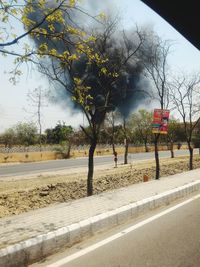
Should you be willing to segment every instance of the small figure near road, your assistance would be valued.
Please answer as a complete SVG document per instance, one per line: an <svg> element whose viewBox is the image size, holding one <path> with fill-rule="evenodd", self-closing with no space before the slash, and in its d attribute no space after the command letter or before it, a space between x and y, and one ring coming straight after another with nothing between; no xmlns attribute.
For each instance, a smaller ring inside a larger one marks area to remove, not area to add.
<svg viewBox="0 0 200 267"><path fill-rule="evenodd" d="M117 163L118 159L117 156L117 152L115 150L114 154L113 152L114 156L115 168L117 168Z"/></svg>

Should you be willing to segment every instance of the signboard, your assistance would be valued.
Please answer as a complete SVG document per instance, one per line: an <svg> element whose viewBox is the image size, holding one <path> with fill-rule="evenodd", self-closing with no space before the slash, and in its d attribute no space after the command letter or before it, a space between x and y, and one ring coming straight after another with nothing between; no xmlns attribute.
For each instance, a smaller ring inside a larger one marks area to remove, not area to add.
<svg viewBox="0 0 200 267"><path fill-rule="evenodd" d="M169 110L159 109L155 109L154 111L153 118L152 129L152 133L167 134L168 130L168 126L169 116L170 111Z"/></svg>

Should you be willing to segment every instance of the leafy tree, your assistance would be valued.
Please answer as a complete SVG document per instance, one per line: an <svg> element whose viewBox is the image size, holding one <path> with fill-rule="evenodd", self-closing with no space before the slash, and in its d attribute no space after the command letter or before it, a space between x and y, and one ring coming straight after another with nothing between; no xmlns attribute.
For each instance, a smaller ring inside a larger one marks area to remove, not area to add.
<svg viewBox="0 0 200 267"><path fill-rule="evenodd" d="M17 143L17 137L15 132L13 128L10 128L6 130L1 134L0 138L1 142L1 143L5 145L5 147L11 148L11 147Z"/></svg>
<svg viewBox="0 0 200 267"><path fill-rule="evenodd" d="M51 129L47 129L45 130L47 143L54 144L60 144L64 142L69 142L70 139L73 132L73 128L70 126L65 125L65 123L58 122L58 123L55 127Z"/></svg>
<svg viewBox="0 0 200 267"><path fill-rule="evenodd" d="M192 141L195 147L199 148L199 155L200 153L200 121L199 121L194 131L194 133Z"/></svg>
<svg viewBox="0 0 200 267"><path fill-rule="evenodd" d="M147 110L141 109L136 113L132 114L132 115L130 118L130 122L131 128L137 132L138 139L139 142L144 144L145 148L145 151L148 152L148 145L146 144L150 143L152 135L152 116L153 118L152 112L148 112Z"/></svg>
<svg viewBox="0 0 200 267"><path fill-rule="evenodd" d="M176 119L172 117L169 122L168 126L168 130L167 139L170 144L171 159L172 158L174 158L174 142L179 141L178 132L179 134L180 130L179 132L180 124L179 120L176 120Z"/></svg>
<svg viewBox="0 0 200 267"><path fill-rule="evenodd" d="M36 125L30 122L29 123L25 123L19 122L21 123L16 124L13 128L16 135L17 142L18 144L26 146L33 145L36 143L37 139L37 129Z"/></svg>

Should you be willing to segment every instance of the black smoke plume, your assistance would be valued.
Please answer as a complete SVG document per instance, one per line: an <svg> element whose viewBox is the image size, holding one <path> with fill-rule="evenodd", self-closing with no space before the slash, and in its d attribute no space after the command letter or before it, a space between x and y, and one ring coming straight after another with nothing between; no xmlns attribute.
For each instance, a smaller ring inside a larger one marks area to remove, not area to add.
<svg viewBox="0 0 200 267"><path fill-rule="evenodd" d="M54 81L57 79L52 79L55 90L57 102L70 104L72 109L79 110L80 106L71 101L71 97L73 94L73 87L72 78L77 77L83 80L85 86L92 88L87 92L92 97L89 104L92 108L92 119L97 123L101 123L104 119L106 113L115 110L119 110L125 118L129 116L130 112L138 107L148 97L147 92L148 84L143 75L143 69L136 52L128 61L129 54L133 53L134 49L137 50L140 41L137 36L134 41L134 34L131 40L131 33L124 34L122 31L116 31L114 26L109 35L105 43L103 38L107 32L101 27L100 33L96 28L95 30L97 37L97 43L92 45L94 49L110 60L105 65L109 72L120 74L114 79L105 75L101 75L99 66L93 62L88 65L88 59L83 55L68 68L61 68L59 60L47 58L41 60L41 66L40 70L49 77L55 77L55 72L61 83ZM37 47L46 42L49 48L54 49L61 53L67 50L73 54L74 47L73 45L76 41L75 36L65 33L64 39L58 41L42 36L34 38L34 42ZM65 24L80 28L80 22L83 18L79 19L80 12L69 8L64 14L65 20ZM38 8L28 16L30 19L36 22L40 21L44 11ZM53 23L56 33L62 32L64 26L59 23ZM48 23L44 22L41 26L50 34ZM56 4L49 1L48 5L53 7ZM94 31L90 22L90 28L88 32ZM108 23L108 28L113 26ZM34 4L37 5L37 0Z"/></svg>

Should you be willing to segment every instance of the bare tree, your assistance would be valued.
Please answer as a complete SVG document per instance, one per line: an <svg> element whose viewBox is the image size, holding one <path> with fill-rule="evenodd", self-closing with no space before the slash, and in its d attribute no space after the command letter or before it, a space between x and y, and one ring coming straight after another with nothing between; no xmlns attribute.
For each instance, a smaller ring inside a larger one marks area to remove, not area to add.
<svg viewBox="0 0 200 267"><path fill-rule="evenodd" d="M181 77L176 78L175 77L173 83L171 85L171 91L170 96L172 101L181 117L183 122L186 140L187 142L190 155L189 164L189 169L192 170L193 168L193 150L192 141L193 133L200 120L200 110L199 106L200 92L200 78L199 74L192 75L187 77L186 75L182 74Z"/></svg>
<svg viewBox="0 0 200 267"><path fill-rule="evenodd" d="M113 154L114 155L116 154L115 143L115 139L116 129L115 125L116 127L117 116L115 111L111 111L111 112L107 114L106 119L106 121L105 121L108 127L104 127L106 128L103 130L107 131L107 134L110 135L111 140L110 141L112 146ZM110 128L110 130L108 133L107 128Z"/></svg>
<svg viewBox="0 0 200 267"><path fill-rule="evenodd" d="M40 150L41 152L42 144L42 108L46 106L45 100L47 96L46 90L45 92L41 87L37 87L39 88L35 88L33 91L29 91L28 96L28 101L30 101L33 107L37 109L35 110L37 111L31 112L33 116L36 117L37 117L37 122L39 130L39 140ZM29 112L30 114L30 111L28 111Z"/></svg>
<svg viewBox="0 0 200 267"><path fill-rule="evenodd" d="M170 52L171 42L162 40L157 36L154 35L150 32L146 37L146 42L143 43L143 48L138 52L142 53L141 57L142 59L141 64L143 64L145 68L147 77L151 79L153 87L154 93L153 98L159 103L160 109L167 109L169 105L169 70L167 62L167 58ZM156 133L154 135L155 158L156 164L156 175L155 179L160 179L160 165L159 161L158 142L161 135Z"/></svg>

